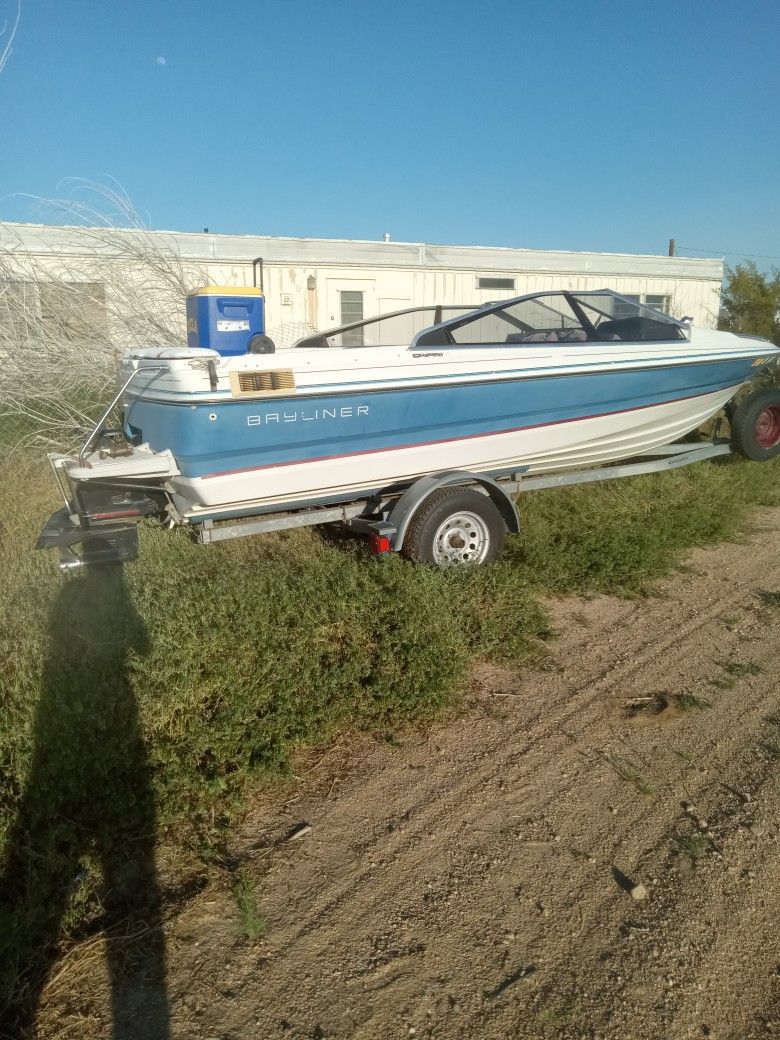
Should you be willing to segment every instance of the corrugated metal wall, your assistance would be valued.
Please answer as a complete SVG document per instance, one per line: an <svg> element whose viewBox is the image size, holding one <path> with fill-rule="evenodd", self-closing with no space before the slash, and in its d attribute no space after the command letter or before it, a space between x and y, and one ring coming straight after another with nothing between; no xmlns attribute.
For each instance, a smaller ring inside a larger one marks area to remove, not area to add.
<svg viewBox="0 0 780 1040"><path fill-rule="evenodd" d="M340 323L339 316L329 304L329 288L338 285L364 289L366 296L365 315L402 307L436 304L478 304L533 292L563 288L577 290L608 288L627 295L661 295L669 297L671 314L692 316L695 324L714 327L717 321L720 302L720 282L708 278L640 277L628 275L562 276L546 272L516 273L514 291L478 289L476 272L368 269L363 267L315 267L295 268L266 264L265 285L269 328L287 323L298 324L307 322L305 287L309 276L315 279L316 326L323 329ZM244 284L237 269L220 267L214 271L215 281L220 284L228 277L228 284ZM379 301L392 301L392 307L378 307Z"/></svg>
<svg viewBox="0 0 780 1040"><path fill-rule="evenodd" d="M607 288L630 295L662 295L669 298L671 314L691 316L697 325L714 326L718 318L723 261L620 254L584 253L456 246L433 246L420 243L362 242L160 232L147 232L164 247L176 248L184 261L196 265L214 285L252 285L252 258L265 257L265 287L268 329L283 347L313 326L322 329L340 324L339 292L362 291L365 317L387 309L434 304L477 304L543 290L566 289L581 290ZM53 271L73 271L81 256L93 264L98 254L107 268L122 268L122 261L101 250L99 254L83 229L0 223L0 247L35 256ZM478 289L479 277L514 278L514 290Z"/></svg>

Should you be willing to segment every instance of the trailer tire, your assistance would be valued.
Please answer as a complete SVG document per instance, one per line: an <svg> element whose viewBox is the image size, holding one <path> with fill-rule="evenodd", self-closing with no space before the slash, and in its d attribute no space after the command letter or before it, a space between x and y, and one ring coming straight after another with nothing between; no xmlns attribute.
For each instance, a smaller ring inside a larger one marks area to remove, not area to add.
<svg viewBox="0 0 780 1040"><path fill-rule="evenodd" d="M731 419L731 441L732 449L745 458L754 461L766 461L780 455L780 389L773 388L749 394L736 408Z"/></svg>
<svg viewBox="0 0 780 1040"><path fill-rule="evenodd" d="M503 517L491 498L474 490L455 486L439 488L431 493L417 508L407 529L402 548L403 554L414 561L441 567L460 565L472 566L492 563L498 558L504 546L506 527Z"/></svg>

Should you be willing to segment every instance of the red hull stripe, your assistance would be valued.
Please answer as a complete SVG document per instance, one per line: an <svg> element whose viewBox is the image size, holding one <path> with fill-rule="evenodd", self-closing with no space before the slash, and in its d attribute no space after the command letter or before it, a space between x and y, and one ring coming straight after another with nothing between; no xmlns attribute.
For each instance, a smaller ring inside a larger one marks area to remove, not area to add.
<svg viewBox="0 0 780 1040"><path fill-rule="evenodd" d="M356 451L266 464L232 469L203 475L200 479L210 479L282 467L329 461L386 452L420 448L436 445L502 435L555 426L597 418L601 418L659 407L708 395L694 394L666 401L589 415L565 419L467 435L386 447L365 449Z"/></svg>

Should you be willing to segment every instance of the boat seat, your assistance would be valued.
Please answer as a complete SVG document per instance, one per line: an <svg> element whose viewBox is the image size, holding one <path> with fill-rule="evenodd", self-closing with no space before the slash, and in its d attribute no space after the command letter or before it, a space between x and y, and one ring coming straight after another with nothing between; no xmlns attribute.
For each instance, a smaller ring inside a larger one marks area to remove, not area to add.
<svg viewBox="0 0 780 1040"><path fill-rule="evenodd" d="M507 335L505 343L512 343L555 342L558 338L556 334L541 331L532 333L511 333Z"/></svg>
<svg viewBox="0 0 780 1040"><path fill-rule="evenodd" d="M583 329L577 328L567 330L559 335L559 339L564 342L585 342L587 339L587 334Z"/></svg>
<svg viewBox="0 0 780 1040"><path fill-rule="evenodd" d="M567 330L564 329L560 330L540 331L532 333L509 333L504 341L507 343L561 342L584 341L587 339L586 333L580 329L575 329Z"/></svg>
<svg viewBox="0 0 780 1040"><path fill-rule="evenodd" d="M655 341L670 341L680 339L678 325L657 320L644 316L633 316L605 321L598 325L596 331L599 340L612 340L617 339L630 342Z"/></svg>

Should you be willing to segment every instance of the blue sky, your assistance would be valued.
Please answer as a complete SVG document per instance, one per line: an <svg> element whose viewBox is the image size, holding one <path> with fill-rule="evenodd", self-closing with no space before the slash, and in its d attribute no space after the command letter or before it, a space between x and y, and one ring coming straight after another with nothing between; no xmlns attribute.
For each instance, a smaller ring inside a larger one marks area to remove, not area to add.
<svg viewBox="0 0 780 1040"><path fill-rule="evenodd" d="M664 252L670 235L689 248L780 256L780 4L774 1L552 0L439 0L372 0L24 0L13 51L0 78L0 219L59 220L15 193L56 196L68 177L115 177L156 228L375 239L388 231L394 239L587 250ZM0 22L15 15L16 0L0 0Z"/></svg>

